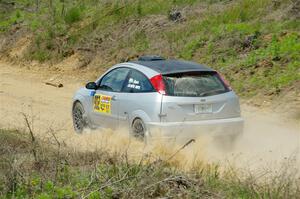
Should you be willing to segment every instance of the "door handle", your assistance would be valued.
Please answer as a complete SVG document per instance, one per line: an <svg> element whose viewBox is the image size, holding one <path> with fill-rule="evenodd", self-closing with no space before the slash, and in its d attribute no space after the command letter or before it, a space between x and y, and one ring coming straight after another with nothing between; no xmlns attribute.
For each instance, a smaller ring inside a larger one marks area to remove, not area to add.
<svg viewBox="0 0 300 199"><path fill-rule="evenodd" d="M112 99L114 101L117 99L116 96L112 96L111 100Z"/></svg>

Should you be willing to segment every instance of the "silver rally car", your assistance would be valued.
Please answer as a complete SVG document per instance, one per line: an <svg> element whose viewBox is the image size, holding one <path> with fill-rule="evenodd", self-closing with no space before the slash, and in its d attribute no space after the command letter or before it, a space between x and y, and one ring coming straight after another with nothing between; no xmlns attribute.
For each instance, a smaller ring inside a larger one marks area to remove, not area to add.
<svg viewBox="0 0 300 199"><path fill-rule="evenodd" d="M224 136L235 137L243 132L243 119L241 118L239 101L238 97L218 72L210 68L193 62L174 60L167 60L158 56L144 56L135 61L117 64L106 71L97 81L88 83L85 87L78 90L75 94L73 100L72 114L73 118L74 128L77 133L82 133L85 128L108 128L113 129L122 128L126 128L131 135L141 138L146 139L158 133L165 137L172 137L193 138L203 134L210 134L214 136Z"/></svg>

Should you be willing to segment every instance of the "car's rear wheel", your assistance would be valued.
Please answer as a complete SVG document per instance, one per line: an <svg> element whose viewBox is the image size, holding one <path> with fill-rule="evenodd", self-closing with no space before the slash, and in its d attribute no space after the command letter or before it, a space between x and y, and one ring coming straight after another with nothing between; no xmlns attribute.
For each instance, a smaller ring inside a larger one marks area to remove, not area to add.
<svg viewBox="0 0 300 199"><path fill-rule="evenodd" d="M87 124L86 120L84 116L85 115L85 111L81 103L80 102L76 102L73 107L72 115L73 119L73 123L74 129L77 133L82 133L84 129L85 127L86 129Z"/></svg>
<svg viewBox="0 0 300 199"><path fill-rule="evenodd" d="M147 133L146 125L145 124L141 119L138 118L133 121L131 131L133 136L138 139L142 141L146 141L146 137Z"/></svg>

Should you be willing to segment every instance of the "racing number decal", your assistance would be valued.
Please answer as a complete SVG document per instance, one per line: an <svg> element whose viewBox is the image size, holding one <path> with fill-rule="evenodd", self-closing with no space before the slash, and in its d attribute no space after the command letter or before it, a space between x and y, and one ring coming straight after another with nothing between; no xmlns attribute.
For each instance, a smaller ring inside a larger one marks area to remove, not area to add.
<svg viewBox="0 0 300 199"><path fill-rule="evenodd" d="M94 111L102 113L111 114L111 96L99 95L96 94L94 97Z"/></svg>

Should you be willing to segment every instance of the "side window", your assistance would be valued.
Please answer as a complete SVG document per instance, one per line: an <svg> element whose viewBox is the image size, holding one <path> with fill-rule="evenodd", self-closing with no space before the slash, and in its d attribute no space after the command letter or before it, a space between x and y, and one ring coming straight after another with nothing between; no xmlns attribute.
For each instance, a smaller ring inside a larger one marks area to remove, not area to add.
<svg viewBox="0 0 300 199"><path fill-rule="evenodd" d="M123 86L125 80L130 69L126 68L118 68L113 70L104 76L101 80L99 87L100 90L103 90L116 92L120 92Z"/></svg>
<svg viewBox="0 0 300 199"><path fill-rule="evenodd" d="M146 76L140 72L135 70L131 70L131 71L128 78L127 79L124 88L124 92L136 93L145 92L152 92L154 91L153 87Z"/></svg>

